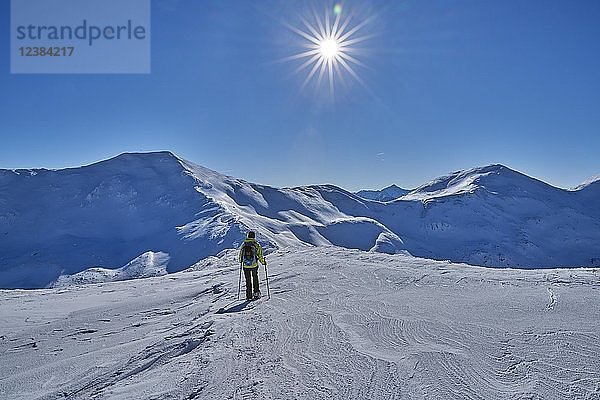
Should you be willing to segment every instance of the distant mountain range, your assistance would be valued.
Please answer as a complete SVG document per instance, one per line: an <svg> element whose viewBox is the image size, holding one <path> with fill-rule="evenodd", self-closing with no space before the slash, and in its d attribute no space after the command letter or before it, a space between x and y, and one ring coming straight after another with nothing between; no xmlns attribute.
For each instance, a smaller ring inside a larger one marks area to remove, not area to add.
<svg viewBox="0 0 600 400"><path fill-rule="evenodd" d="M408 193L410 190L403 189L395 185L392 185L380 190L362 190L356 193L356 195L364 199L386 202L394 200Z"/></svg>
<svg viewBox="0 0 600 400"><path fill-rule="evenodd" d="M56 281L59 276L72 275L95 267L86 277L110 276L113 281L136 271L156 273L179 271L199 260L240 244L249 229L254 229L267 249L276 247L335 246L390 253L408 252L416 256L497 267L521 267L525 268L591 266L600 266L600 181L593 180L575 190L559 189L498 164L452 173L407 192L395 186L379 191L352 193L332 185L280 188L258 185L220 174L182 159L169 152L129 153L84 167L59 170L0 170L0 288L42 287ZM159 264L138 261L145 254L161 254ZM106 273L101 269L121 269L117 274Z"/></svg>

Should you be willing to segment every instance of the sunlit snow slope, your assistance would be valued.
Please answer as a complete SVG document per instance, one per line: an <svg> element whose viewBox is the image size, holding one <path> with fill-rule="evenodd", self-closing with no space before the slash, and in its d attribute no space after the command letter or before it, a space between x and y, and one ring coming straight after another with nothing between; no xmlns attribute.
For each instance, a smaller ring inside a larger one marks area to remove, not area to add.
<svg viewBox="0 0 600 400"><path fill-rule="evenodd" d="M328 247L299 250L278 250L268 256L272 298L248 304L236 301L238 272L233 252L201 262L193 270L142 280L29 291L0 291L0 397L8 399L280 399L310 400L451 399L596 399L600 397L600 281L597 269L528 270L492 269L415 258L405 255L391 255ZM262 289L266 295L264 271L261 267Z"/></svg>

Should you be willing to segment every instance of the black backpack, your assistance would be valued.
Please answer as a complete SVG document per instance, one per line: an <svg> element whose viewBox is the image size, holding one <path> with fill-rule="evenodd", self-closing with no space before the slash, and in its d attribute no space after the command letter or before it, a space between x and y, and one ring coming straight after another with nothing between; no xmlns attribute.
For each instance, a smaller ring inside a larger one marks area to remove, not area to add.
<svg viewBox="0 0 600 400"><path fill-rule="evenodd" d="M257 259L256 252L256 246L254 242L248 241L244 243L242 250L242 261L243 265L248 266L250 266L256 264Z"/></svg>

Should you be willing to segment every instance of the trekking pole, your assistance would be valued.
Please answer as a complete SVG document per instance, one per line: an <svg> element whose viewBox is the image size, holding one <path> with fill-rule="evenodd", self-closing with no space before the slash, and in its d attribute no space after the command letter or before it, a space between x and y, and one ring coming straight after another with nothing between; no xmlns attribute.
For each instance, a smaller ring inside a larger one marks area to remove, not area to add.
<svg viewBox="0 0 600 400"><path fill-rule="evenodd" d="M239 298L241 290L241 286L242 268L243 263L240 263L240 272L238 284L238 291L237 298L239 301Z"/></svg>
<svg viewBox="0 0 600 400"><path fill-rule="evenodd" d="M270 295L269 280L267 266L266 262L265 265L265 269L266 281L267 285L268 299L272 298L271 297Z"/></svg>

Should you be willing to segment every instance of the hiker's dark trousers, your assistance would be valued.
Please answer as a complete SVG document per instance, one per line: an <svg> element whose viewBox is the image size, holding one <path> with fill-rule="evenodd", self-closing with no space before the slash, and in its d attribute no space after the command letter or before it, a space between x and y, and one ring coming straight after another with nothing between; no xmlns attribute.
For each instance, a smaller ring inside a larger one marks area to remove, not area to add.
<svg viewBox="0 0 600 400"><path fill-rule="evenodd" d="M246 298L253 298L253 292L258 292L259 290L258 266L254 268L243 268L245 277L246 285Z"/></svg>

